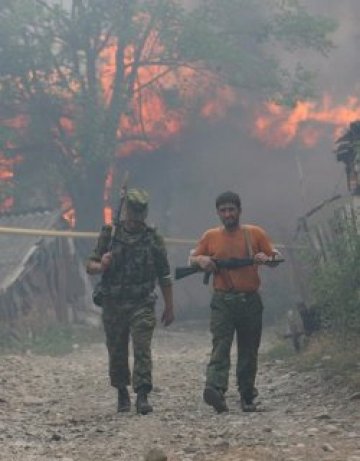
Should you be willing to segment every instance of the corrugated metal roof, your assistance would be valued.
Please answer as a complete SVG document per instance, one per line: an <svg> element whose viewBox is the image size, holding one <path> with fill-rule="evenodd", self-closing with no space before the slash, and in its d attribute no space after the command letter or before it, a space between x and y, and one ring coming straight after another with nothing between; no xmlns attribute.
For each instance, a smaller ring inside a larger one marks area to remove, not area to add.
<svg viewBox="0 0 360 461"><path fill-rule="evenodd" d="M40 236L26 236L20 235L0 234L0 289L4 290L20 275L27 260L36 249L36 247L44 238ZM9 227L34 228L51 229L56 227L61 221L61 210L54 210L48 211L40 210L37 211L19 214L15 214L8 213L0 215L0 226Z"/></svg>

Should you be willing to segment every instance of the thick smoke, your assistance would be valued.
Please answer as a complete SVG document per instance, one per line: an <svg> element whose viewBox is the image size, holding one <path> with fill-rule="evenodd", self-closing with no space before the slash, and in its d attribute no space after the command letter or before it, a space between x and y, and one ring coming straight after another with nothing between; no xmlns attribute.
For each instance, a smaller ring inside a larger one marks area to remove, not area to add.
<svg viewBox="0 0 360 461"><path fill-rule="evenodd" d="M206 227L219 225L213 203L218 193L231 189L239 192L243 201L243 221L264 226L275 242L285 243L290 240L299 217L323 201L346 191L344 166L336 162L334 152L334 140L332 127L326 128L316 147L308 149L297 140L285 148L271 149L253 136L254 118L250 109L233 112L221 121L211 123L198 121L192 124L192 129L161 151L150 154L136 155L119 161L119 170L130 169L132 181L149 189L152 196L151 218L166 235L198 238ZM326 92L338 103L345 103L347 96L359 94L357 47L359 43L357 24L359 6L357 1L307 1L310 12L325 14L339 21L339 28L334 37L336 47L328 57L314 56L307 52L299 53L295 59L318 71L317 92L320 96ZM177 249L175 259L185 261L189 248ZM279 271L280 277L285 274Z"/></svg>
<svg viewBox="0 0 360 461"><path fill-rule="evenodd" d="M325 88L328 91L335 97L344 98L350 95L356 96L360 96L359 65L359 56L360 34L359 30L360 10L360 3L356 0L344 0L340 2L336 0L316 1L306 0L305 4L309 11L334 18L338 23L338 29L334 35L334 39L336 46L326 61L317 59L313 57L309 62L319 75L319 80L318 85L320 90Z"/></svg>

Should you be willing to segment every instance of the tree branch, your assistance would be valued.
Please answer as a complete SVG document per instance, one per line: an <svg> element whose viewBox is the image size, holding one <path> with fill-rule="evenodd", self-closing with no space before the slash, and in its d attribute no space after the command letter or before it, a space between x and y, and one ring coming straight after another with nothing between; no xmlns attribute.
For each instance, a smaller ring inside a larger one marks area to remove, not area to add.
<svg viewBox="0 0 360 461"><path fill-rule="evenodd" d="M140 93L141 93L142 90L150 86L157 81L162 78L166 75L174 71L174 69L172 68L168 68L156 76L152 78L152 79L141 85L140 86L140 82L138 79L139 85L135 90L134 88L133 94Z"/></svg>
<svg viewBox="0 0 360 461"><path fill-rule="evenodd" d="M136 49L134 53L134 57L133 61L131 65L131 71L128 78L128 94L133 94L134 90L134 86L137 79L139 67L140 60L144 50L146 43L153 28L156 22L155 18L151 18L147 27L144 32L139 44Z"/></svg>
<svg viewBox="0 0 360 461"><path fill-rule="evenodd" d="M139 91L139 98L138 96L139 102L139 119L142 132L144 137L149 144L151 144L151 142L147 135L146 130L146 128L144 122L142 109L143 107L142 97L142 93L143 92ZM139 78L138 81L139 87L140 85Z"/></svg>

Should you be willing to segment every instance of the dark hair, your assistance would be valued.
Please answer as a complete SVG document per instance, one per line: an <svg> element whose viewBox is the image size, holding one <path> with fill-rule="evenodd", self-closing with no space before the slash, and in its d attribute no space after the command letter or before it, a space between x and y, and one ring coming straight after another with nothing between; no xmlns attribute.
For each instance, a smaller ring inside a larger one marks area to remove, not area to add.
<svg viewBox="0 0 360 461"><path fill-rule="evenodd" d="M216 207L217 209L222 205L226 203L231 203L235 205L240 211L241 209L241 201L239 195L236 193L231 191L227 191L225 192L220 194L216 199Z"/></svg>

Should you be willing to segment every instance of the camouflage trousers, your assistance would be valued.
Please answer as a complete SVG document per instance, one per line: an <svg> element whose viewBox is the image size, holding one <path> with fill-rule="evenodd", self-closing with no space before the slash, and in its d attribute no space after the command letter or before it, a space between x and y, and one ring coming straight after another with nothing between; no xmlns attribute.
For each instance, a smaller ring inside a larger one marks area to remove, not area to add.
<svg viewBox="0 0 360 461"><path fill-rule="evenodd" d="M260 295L256 292L247 294L226 292L214 292L211 302L210 330L212 334L212 351L210 361L207 367L206 376L206 385L221 389L224 393L228 389L229 373L231 364L230 360L231 348L235 331L237 342L237 357L236 376L239 392L244 396L251 396L255 382L257 370L258 354L262 330L262 318L263 306Z"/></svg>
<svg viewBox="0 0 360 461"><path fill-rule="evenodd" d="M140 388L150 393L152 386L152 370L151 343L156 321L154 309L155 301L147 299L136 304L120 304L112 299L108 299L104 302L103 309L103 321L109 358L109 373L111 385L117 388L129 385L131 382L131 374L129 366L129 342L131 337L133 348L134 361L133 366L132 383L134 391L137 392Z"/></svg>

